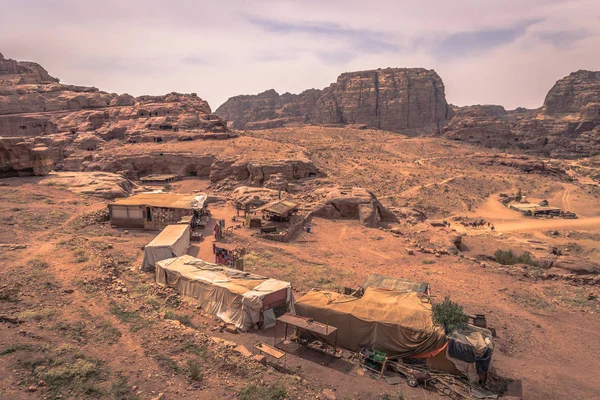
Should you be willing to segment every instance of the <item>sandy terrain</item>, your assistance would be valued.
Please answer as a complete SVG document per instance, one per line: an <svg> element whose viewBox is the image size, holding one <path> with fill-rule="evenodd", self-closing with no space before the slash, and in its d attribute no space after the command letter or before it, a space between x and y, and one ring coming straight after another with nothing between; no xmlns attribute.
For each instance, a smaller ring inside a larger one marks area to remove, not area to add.
<svg viewBox="0 0 600 400"><path fill-rule="evenodd" d="M307 153L332 183L361 186L373 191L388 207L409 206L424 210L431 219L448 219L459 216L483 218L495 226L495 233L488 228L472 229L451 221L452 226L464 234L462 256L407 253L418 230L439 230L427 224L402 225L403 235L363 226L357 221L314 219L311 232L287 244L262 240L246 228L235 229L225 240L243 245L248 251L246 267L249 271L293 282L298 297L313 287L337 289L358 286L371 272L429 282L436 302L447 296L460 303L469 314L484 313L497 334L493 373L513 382L510 387L526 399L591 399L599 396L600 361L594 352L600 327L598 288L565 279L543 279L535 267L503 266L488 259L498 248L547 253L549 247L578 243L578 256L597 261L600 247L600 206L597 186L552 175L528 174L507 166L481 166L476 155L496 152L434 139L416 139L385 132L331 128L304 127L252 132L252 137L235 138L236 150L221 142L190 142L125 146L117 151L145 152L153 146L162 151L236 151L249 148L256 157L284 157L287 150ZM235 398L250 382L283 383L290 398L317 398L324 388L334 389L338 399L378 399L384 394L403 393L405 399L437 399L435 393L402 385L392 386L357 374L356 367L338 359L328 367L319 366L316 354L289 355L285 369L260 366L211 341L213 335L251 347L255 342L272 340L273 330L235 335L212 330L218 323L172 293L156 288L153 275L136 272L142 258L142 249L157 233L115 229L93 213L104 209L106 201L69 191L67 187L46 185L43 178L10 178L0 190L0 244L26 244L25 248L0 247L0 315L18 315L22 323L0 322L0 397L14 399L45 398L61 395L65 398L109 397L151 399L161 391L171 398ZM499 192L513 192L519 187L530 199L543 199L577 213L580 219L530 219L506 208L497 201ZM171 184L173 192L202 190L227 199L229 192L215 192L207 180L188 179ZM212 261L210 224L203 241L190 248L190 254ZM230 222L235 210L229 203L211 204L213 216ZM190 363L198 363L203 379L190 379ZM75 360L78 370L59 369ZM551 230L560 232L552 237L546 233Z"/></svg>

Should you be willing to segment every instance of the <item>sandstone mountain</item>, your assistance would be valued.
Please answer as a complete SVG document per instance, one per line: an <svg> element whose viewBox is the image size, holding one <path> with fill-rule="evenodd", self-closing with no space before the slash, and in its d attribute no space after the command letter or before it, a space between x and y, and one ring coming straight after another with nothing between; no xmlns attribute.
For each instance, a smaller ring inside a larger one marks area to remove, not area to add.
<svg viewBox="0 0 600 400"><path fill-rule="evenodd" d="M159 142L173 140L226 139L233 135L227 128L225 121L212 113L208 103L194 94L171 93L166 95L133 97L127 94L120 95L103 92L95 88L62 84L38 64L7 59L0 53L0 176L32 174L38 175L45 174L57 166L68 164L71 158L80 159L83 153L91 153L101 148L111 141L118 140L124 143L149 142Z"/></svg>
<svg viewBox="0 0 600 400"><path fill-rule="evenodd" d="M371 128L395 131L415 130L437 132L449 117L451 112L446 101L443 82L435 71L418 68L389 68L375 70L345 73L339 76L336 82L322 90L311 89L296 95L287 93L280 95L272 89L257 95L247 95L232 97L217 109L216 113L232 122L232 127L239 129L259 129L272 128L295 123L306 123L323 125L336 124L358 124Z"/></svg>
<svg viewBox="0 0 600 400"><path fill-rule="evenodd" d="M585 157L600 153L600 72L580 70L560 80L550 89L541 108L534 110L518 109L507 112L502 106L484 105L461 107L454 107L455 114L441 134L448 138L486 146L509 149L516 148L529 152L564 158Z"/></svg>

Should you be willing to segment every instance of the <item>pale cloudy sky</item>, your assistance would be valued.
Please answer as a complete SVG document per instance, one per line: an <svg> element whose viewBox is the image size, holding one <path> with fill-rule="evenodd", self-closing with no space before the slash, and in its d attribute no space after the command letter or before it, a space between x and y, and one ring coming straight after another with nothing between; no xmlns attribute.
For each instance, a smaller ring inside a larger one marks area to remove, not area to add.
<svg viewBox="0 0 600 400"><path fill-rule="evenodd" d="M448 102L455 104L500 104L510 109L519 106L534 108L542 104L545 95L556 80L578 69L600 70L600 0L430 0L426 1L382 0L256 0L250 1L160 0L0 0L0 51L5 57L38 62L64 83L94 86L106 91L138 95L177 92L195 92L210 103L213 110L229 97L238 94L254 94L270 88L297 93L309 88L326 88L341 72L390 67L422 67L436 70L444 80Z"/></svg>

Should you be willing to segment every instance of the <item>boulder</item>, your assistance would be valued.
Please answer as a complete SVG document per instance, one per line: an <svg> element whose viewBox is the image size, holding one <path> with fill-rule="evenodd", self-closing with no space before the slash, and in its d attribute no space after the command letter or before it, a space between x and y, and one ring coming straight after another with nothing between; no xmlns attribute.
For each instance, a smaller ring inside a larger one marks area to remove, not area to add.
<svg viewBox="0 0 600 400"><path fill-rule="evenodd" d="M315 190L314 195L319 199L319 203L315 208L313 212L314 216L330 219L357 219L366 226L371 227L375 227L382 222L399 222L394 214L388 210L379 202L374 194L362 188L322 188Z"/></svg>

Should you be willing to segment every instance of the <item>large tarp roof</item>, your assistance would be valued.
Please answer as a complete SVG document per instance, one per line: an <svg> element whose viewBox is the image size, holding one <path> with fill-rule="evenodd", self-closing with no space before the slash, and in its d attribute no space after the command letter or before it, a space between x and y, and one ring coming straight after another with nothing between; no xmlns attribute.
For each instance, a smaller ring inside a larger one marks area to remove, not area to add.
<svg viewBox="0 0 600 400"><path fill-rule="evenodd" d="M144 249L144 258L140 269L146 271L150 271L154 269L158 261L185 255L190 245L190 224L177 224L175 225L169 225L162 230Z"/></svg>
<svg viewBox="0 0 600 400"><path fill-rule="evenodd" d="M426 293L429 286L429 284L425 282L416 282L404 279L391 277L377 274L370 274L361 286L364 290L370 287L374 287L402 292L409 292Z"/></svg>
<svg viewBox="0 0 600 400"><path fill-rule="evenodd" d="M145 206L167 208L187 209L204 208L207 196L203 194L195 194L191 195L171 193L141 193L125 198L116 200L109 205L124 206Z"/></svg>
<svg viewBox="0 0 600 400"><path fill-rule="evenodd" d="M416 292L400 292L371 287L366 289L364 295L360 298L329 291L312 290L296 302L296 312L300 315L338 328L337 344L352 351L358 351L363 347L373 348L386 353L390 356L407 357L435 350L443 346L447 339L442 328L433 322L431 304L422 300Z"/></svg>
<svg viewBox="0 0 600 400"><path fill-rule="evenodd" d="M249 329L259 321L263 306L263 299L270 294L284 290L287 304L289 311L294 312L294 300L291 283L269 278L207 262L188 255L161 261L156 263L156 283L173 287L181 294L198 301L204 311L218 316L226 322L235 324L239 329Z"/></svg>
<svg viewBox="0 0 600 400"><path fill-rule="evenodd" d="M186 224L172 224L174 225L169 225L164 228L146 247L152 247L171 246L175 244L185 234L190 235L189 230L190 226Z"/></svg>

